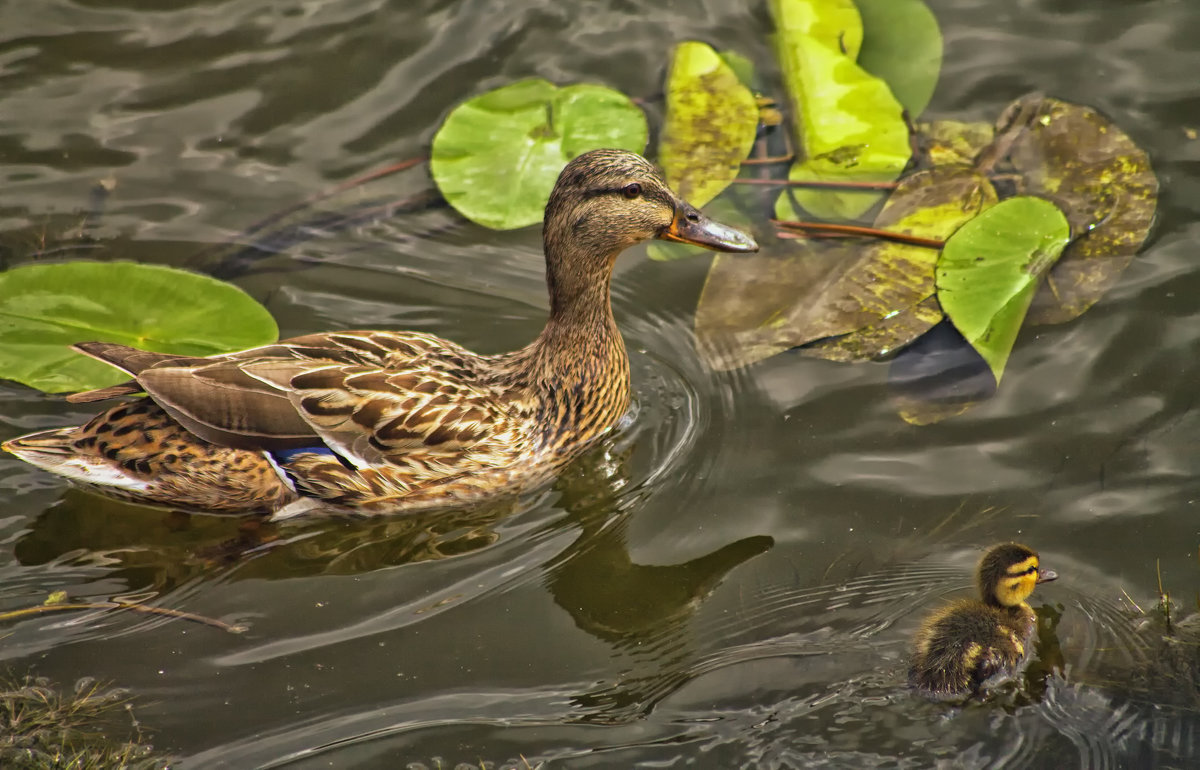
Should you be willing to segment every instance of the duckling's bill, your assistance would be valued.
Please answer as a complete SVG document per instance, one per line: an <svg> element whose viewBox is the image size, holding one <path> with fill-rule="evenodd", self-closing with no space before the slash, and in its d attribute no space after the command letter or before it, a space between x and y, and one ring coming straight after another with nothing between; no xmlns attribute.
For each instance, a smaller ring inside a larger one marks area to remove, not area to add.
<svg viewBox="0 0 1200 770"><path fill-rule="evenodd" d="M1053 570L1039 569L1036 583L1039 584L1054 581L1060 576Z"/></svg>
<svg viewBox="0 0 1200 770"><path fill-rule="evenodd" d="M660 239L688 243L714 250L726 252L758 252L758 245L750 236L738 230L721 224L710 219L689 204L682 203L676 206L675 215L671 224L658 235Z"/></svg>

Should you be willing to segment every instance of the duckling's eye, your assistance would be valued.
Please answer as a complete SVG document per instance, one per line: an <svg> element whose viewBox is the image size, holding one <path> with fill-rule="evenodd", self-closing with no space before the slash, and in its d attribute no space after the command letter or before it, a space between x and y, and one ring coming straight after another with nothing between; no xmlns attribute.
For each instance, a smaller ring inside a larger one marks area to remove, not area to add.
<svg viewBox="0 0 1200 770"><path fill-rule="evenodd" d="M630 183L623 187L622 190L623 195L628 199L634 199L640 196L642 189L640 184L636 183Z"/></svg>

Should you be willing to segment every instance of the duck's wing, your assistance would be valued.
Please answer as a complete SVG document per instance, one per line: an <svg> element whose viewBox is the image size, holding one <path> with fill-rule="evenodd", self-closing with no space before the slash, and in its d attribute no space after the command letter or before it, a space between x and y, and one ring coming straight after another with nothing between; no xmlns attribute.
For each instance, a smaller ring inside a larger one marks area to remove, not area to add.
<svg viewBox="0 0 1200 770"><path fill-rule="evenodd" d="M375 464L392 455L419 449L455 450L484 441L509 414L480 370L481 359L454 344L430 335L414 333L344 332L300 337L237 353L200 359L149 353L103 343L80 345L81 350L133 373L138 386L192 433L218 445L272 451L326 446L357 467Z"/></svg>

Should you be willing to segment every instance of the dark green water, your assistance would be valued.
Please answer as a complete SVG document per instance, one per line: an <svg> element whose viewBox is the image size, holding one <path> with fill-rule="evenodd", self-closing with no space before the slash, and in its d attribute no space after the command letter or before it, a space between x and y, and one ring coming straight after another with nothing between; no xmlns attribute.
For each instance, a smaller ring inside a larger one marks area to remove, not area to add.
<svg viewBox="0 0 1200 770"><path fill-rule="evenodd" d="M1200 751L1196 650L1166 643L1123 605L1122 590L1146 609L1156 600L1156 563L1180 604L1191 607L1200 581L1200 454L1197 210L1200 205L1200 6L1191 0L930 0L946 34L946 63L930 115L991 120L1008 101L1034 89L1100 108L1150 151L1163 185L1156 232L1117 287L1079 321L1022 335L997 398L957 419L924 429L905 425L887 404L886 364L843 366L785 355L728 376L707 373L691 345L692 316L709 259L658 264L636 248L618 264L613 301L633 359L637 411L631 424L543 493L511 509L382 521L304 522L246 532L236 520L165 515L84 496L7 456L0 459L0 611L38 604L53 590L96 601L118 595L250 626L241 636L176 619L127 613L51 614L4 625L0 663L68 682L88 674L131 689L154 742L189 768L466 767L614 767L1099 767L1190 766ZM669 43L694 37L736 48L769 66L767 12L760 2L547 2L88 0L25 0L0 7L0 260L17 265L47 246L51 256L127 258L177 265L274 211L370 169L423 153L443 115L466 96L526 76L601 82L645 98L660 91ZM524 345L542 326L545 302L538 229L492 234L436 209L310 239L260 263L240 284L272 309L285 336L326 329L373 327L430 330L487 353ZM1048 624L1042 661L1066 672L1016 699L956 711L915 699L903 687L908 641L922 613L966 588L980 547L1010 537L1032 544L1062 577L1035 595ZM90 411L0 382L0 438L84 420ZM74 236L98 179L114 185L101 218L88 220L88 249ZM427 189L420 169L388 182L396 199Z"/></svg>

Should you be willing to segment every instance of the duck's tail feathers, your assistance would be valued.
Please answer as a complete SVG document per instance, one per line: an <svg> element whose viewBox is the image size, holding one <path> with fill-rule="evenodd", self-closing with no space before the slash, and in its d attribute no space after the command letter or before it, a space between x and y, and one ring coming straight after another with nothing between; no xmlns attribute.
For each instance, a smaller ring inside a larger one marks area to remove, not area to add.
<svg viewBox="0 0 1200 770"><path fill-rule="evenodd" d="M72 345L73 349L88 356L118 368L133 376L155 364L165 361L183 359L192 360L192 357L146 351L120 344L104 342L83 342Z"/></svg>
<svg viewBox="0 0 1200 770"><path fill-rule="evenodd" d="M135 377L144 370L156 364L168 361L188 364L203 360L195 357L151 352L116 343L100 342L82 342L72 346L76 351L117 368ZM72 403L87 403L138 394L145 390L134 379L117 385L68 395L65 399Z"/></svg>
<svg viewBox="0 0 1200 770"><path fill-rule="evenodd" d="M71 403L88 403L137 394L143 392L143 388L134 380L130 380L124 383L108 387L70 394L66 395L66 400Z"/></svg>

